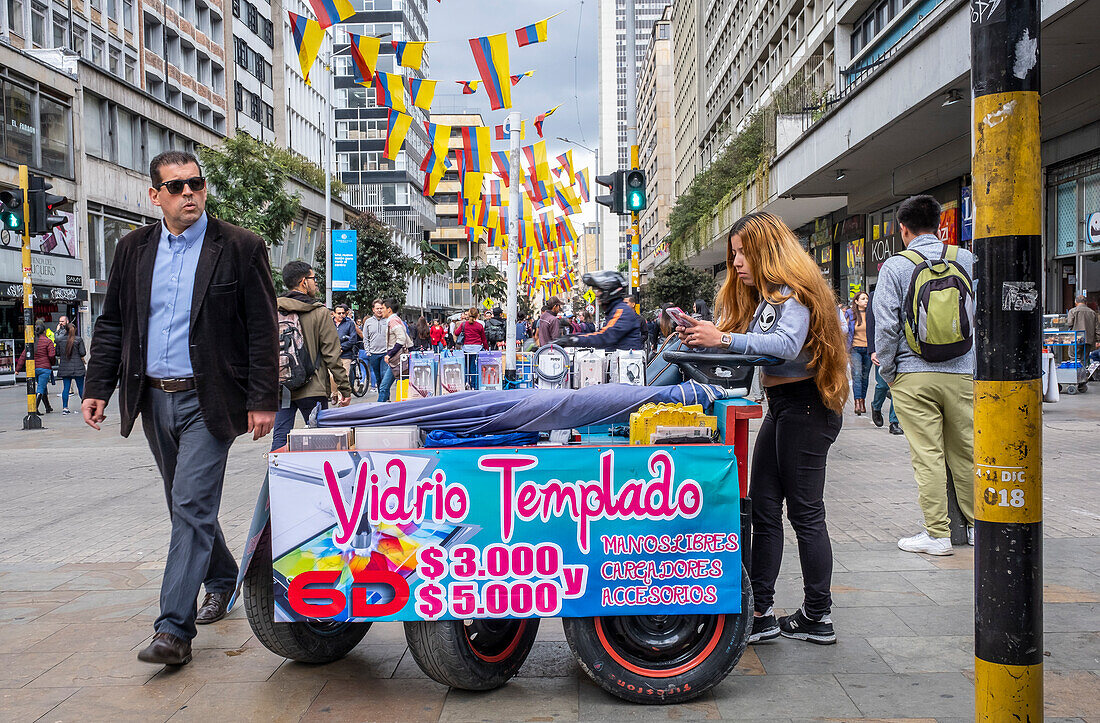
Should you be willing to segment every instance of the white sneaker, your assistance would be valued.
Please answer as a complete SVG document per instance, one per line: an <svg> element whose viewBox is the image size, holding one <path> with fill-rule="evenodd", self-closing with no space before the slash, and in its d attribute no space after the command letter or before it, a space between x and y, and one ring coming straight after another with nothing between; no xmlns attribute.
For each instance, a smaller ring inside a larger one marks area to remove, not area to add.
<svg viewBox="0 0 1100 723"><path fill-rule="evenodd" d="M967 526L967 541L969 546L974 546L975 534L975 528L972 526Z"/></svg>
<svg viewBox="0 0 1100 723"><path fill-rule="evenodd" d="M952 555L953 549L950 538L933 538L923 529L919 534L908 538L903 538L898 541L898 547L905 551L941 556Z"/></svg>

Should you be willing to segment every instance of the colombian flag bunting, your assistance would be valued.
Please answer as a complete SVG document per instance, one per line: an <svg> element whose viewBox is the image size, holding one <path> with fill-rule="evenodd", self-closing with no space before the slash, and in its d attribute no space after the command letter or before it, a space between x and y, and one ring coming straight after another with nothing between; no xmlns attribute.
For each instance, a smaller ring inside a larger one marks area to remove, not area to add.
<svg viewBox="0 0 1100 723"><path fill-rule="evenodd" d="M448 154L449 139L451 132L451 126L447 125L425 122L425 126L431 153L441 162L445 160Z"/></svg>
<svg viewBox="0 0 1100 723"><path fill-rule="evenodd" d="M564 172L566 180L570 182L569 185L572 185L572 180L574 177L574 173L572 153L571 149L556 157L559 165L555 170L555 176L560 177Z"/></svg>
<svg viewBox="0 0 1100 723"><path fill-rule="evenodd" d="M351 55L353 62L354 82L361 85L368 85L372 81L377 62L380 46L380 42L378 38L370 36L365 36L349 33Z"/></svg>
<svg viewBox="0 0 1100 723"><path fill-rule="evenodd" d="M502 141L510 139L510 134L511 130L507 122L504 124L498 125L493 127L495 140ZM525 131L526 121L521 121L520 136L521 140L525 138Z"/></svg>
<svg viewBox="0 0 1100 723"><path fill-rule="evenodd" d="M527 160L527 164L531 175L534 179L542 181L550 181L550 174L546 152L546 145L545 141L540 141L531 146L524 147L522 150L524 156Z"/></svg>
<svg viewBox="0 0 1100 723"><path fill-rule="evenodd" d="M298 15L292 12L288 12L294 43L298 56L302 74L307 84L309 84L309 73L319 51L324 35L323 29L316 21L306 17Z"/></svg>
<svg viewBox="0 0 1100 723"><path fill-rule="evenodd" d="M402 76L379 71L375 73L376 105L395 109L402 113L408 113L404 100L404 85Z"/></svg>
<svg viewBox="0 0 1100 723"><path fill-rule="evenodd" d="M398 65L416 70L419 70L422 63L424 47L428 42L408 41L391 41L395 54L396 61Z"/></svg>
<svg viewBox="0 0 1100 723"><path fill-rule="evenodd" d="M560 186L555 189L556 201L564 214L574 214L581 211L581 204L569 186Z"/></svg>
<svg viewBox="0 0 1100 723"><path fill-rule="evenodd" d="M454 81L462 86L462 94L472 94L476 93L477 88L480 83L481 82L477 80L470 81Z"/></svg>
<svg viewBox="0 0 1100 723"><path fill-rule="evenodd" d="M508 153L503 151L493 151L491 155L492 159L497 175L503 180L505 186L510 185L510 161Z"/></svg>
<svg viewBox="0 0 1100 723"><path fill-rule="evenodd" d="M578 171L575 175L576 183L579 187L580 196L583 202L590 202L589 181L589 172L587 167Z"/></svg>
<svg viewBox="0 0 1100 723"><path fill-rule="evenodd" d="M559 105L537 116L533 124L540 138L544 137L542 127L547 117L554 114L560 106Z"/></svg>
<svg viewBox="0 0 1100 723"><path fill-rule="evenodd" d="M524 77L531 77L536 72L533 70L531 71L527 71L523 73L511 76L511 84L514 86L518 84Z"/></svg>
<svg viewBox="0 0 1100 723"><path fill-rule="evenodd" d="M510 216L509 207L503 206L496 209L498 216L498 228L502 234L510 234Z"/></svg>
<svg viewBox="0 0 1100 723"><path fill-rule="evenodd" d="M387 137L384 149L384 156L391 160L395 160L403 145L412 122L412 117L391 108L389 112Z"/></svg>
<svg viewBox="0 0 1100 723"><path fill-rule="evenodd" d="M466 173L473 171L483 173L491 171L491 148L490 129L486 127L462 127L461 132Z"/></svg>
<svg viewBox="0 0 1100 723"><path fill-rule="evenodd" d="M556 222L558 234L559 238L563 239L571 245L575 245L577 241L576 233L568 216L562 216Z"/></svg>
<svg viewBox="0 0 1100 723"><path fill-rule="evenodd" d="M313 10L319 25L323 29L346 20L355 14L355 10L349 0L308 0Z"/></svg>
<svg viewBox="0 0 1100 723"><path fill-rule="evenodd" d="M500 180L491 180L489 186L489 197L490 203L494 206L499 207L503 205L502 200L501 187L502 185Z"/></svg>
<svg viewBox="0 0 1100 723"><path fill-rule="evenodd" d="M548 33L548 25L549 21L561 13L556 14L532 24L515 30L518 47L524 47L528 45L547 41Z"/></svg>
<svg viewBox="0 0 1100 723"><path fill-rule="evenodd" d="M430 196L434 195L439 182L442 178L445 172L444 164L439 162L437 158L425 172L424 191L424 196Z"/></svg>
<svg viewBox="0 0 1100 723"><path fill-rule="evenodd" d="M410 97L413 105L426 110L430 110L434 97L436 89L437 81L433 80L413 78L409 78L409 83Z"/></svg>
<svg viewBox="0 0 1100 723"><path fill-rule="evenodd" d="M512 107L507 36L502 33L494 35L470 39L469 43L482 80L485 84L492 110L498 110Z"/></svg>
<svg viewBox="0 0 1100 723"><path fill-rule="evenodd" d="M485 174L481 172L477 172L467 171L462 179L461 197L469 203L476 203L481 200L483 179Z"/></svg>

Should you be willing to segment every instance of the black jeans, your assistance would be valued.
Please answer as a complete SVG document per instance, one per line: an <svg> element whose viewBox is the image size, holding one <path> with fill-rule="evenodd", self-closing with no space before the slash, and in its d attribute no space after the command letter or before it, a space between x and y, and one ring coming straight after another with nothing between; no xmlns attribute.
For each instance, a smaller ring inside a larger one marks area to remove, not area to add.
<svg viewBox="0 0 1100 723"><path fill-rule="evenodd" d="M813 379L765 388L769 406L754 447L750 480L750 496L752 500L752 558L751 575L756 611L764 613L773 605L775 583L780 569L784 544L782 518L783 503L787 504L787 516L796 534L804 584L804 605L806 614L815 618L828 614L831 606L832 555L823 499L827 455L841 428L843 417L825 407Z"/></svg>
<svg viewBox="0 0 1100 723"><path fill-rule="evenodd" d="M146 391L141 414L144 432L164 482L164 489L171 520L171 535L160 595L160 615L154 623L155 630L189 640L196 636L197 596L201 585L210 593L233 592L238 572L235 557L229 549L218 521L218 515L228 452L233 440L216 439L207 429L195 390L171 393L150 387Z"/></svg>
<svg viewBox="0 0 1100 723"><path fill-rule="evenodd" d="M329 398L323 397L316 397L310 396L291 401L289 407L280 408L277 412L273 427L271 452L286 445L289 432L293 429L296 412L300 412L304 420L308 423L309 417L319 403L322 409L328 409Z"/></svg>

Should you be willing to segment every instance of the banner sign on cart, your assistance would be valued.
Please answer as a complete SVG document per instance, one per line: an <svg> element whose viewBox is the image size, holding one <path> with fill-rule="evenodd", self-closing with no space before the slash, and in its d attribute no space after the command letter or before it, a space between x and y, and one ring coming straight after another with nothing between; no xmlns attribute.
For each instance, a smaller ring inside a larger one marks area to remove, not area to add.
<svg viewBox="0 0 1100 723"><path fill-rule="evenodd" d="M741 567L737 465L732 446L691 445L672 447L567 447L275 453L269 459L276 621L333 620L418 620L654 614L740 613Z"/></svg>

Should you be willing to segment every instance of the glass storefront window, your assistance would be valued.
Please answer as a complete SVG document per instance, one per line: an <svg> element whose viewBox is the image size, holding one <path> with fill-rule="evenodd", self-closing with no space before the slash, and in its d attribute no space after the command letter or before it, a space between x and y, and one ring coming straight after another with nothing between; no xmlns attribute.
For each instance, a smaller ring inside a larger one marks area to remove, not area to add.
<svg viewBox="0 0 1100 723"><path fill-rule="evenodd" d="M1055 221L1056 255L1073 254L1077 249L1078 228L1077 213L1076 182L1071 181L1059 185L1056 190L1056 210Z"/></svg>
<svg viewBox="0 0 1100 723"><path fill-rule="evenodd" d="M40 99L39 114L40 112L41 168L48 173L59 175L69 175L69 154L71 147L71 135L69 127L68 108L63 105L43 96Z"/></svg>
<svg viewBox="0 0 1100 723"><path fill-rule="evenodd" d="M18 163L34 165L34 139L35 131L33 106L34 96L33 91L7 81L4 85L4 112L5 122L4 151L5 157Z"/></svg>

